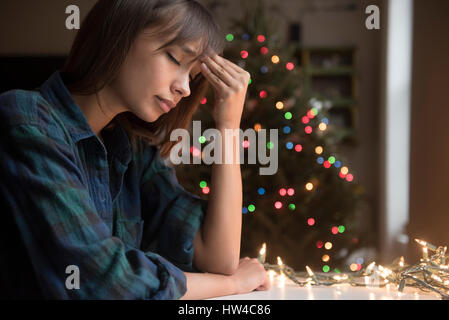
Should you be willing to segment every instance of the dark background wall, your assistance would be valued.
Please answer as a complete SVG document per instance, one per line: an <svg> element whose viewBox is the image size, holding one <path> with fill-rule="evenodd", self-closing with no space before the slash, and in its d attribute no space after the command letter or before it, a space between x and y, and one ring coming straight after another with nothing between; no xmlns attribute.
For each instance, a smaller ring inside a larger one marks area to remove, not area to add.
<svg viewBox="0 0 449 320"><path fill-rule="evenodd" d="M412 100L410 171L410 222L408 230L411 239L416 238L421 238L436 245L449 245L449 101L449 17L449 0L434 0L428 1L414 0L414 18ZM412 240L409 244L409 255L412 259L422 254Z"/></svg>

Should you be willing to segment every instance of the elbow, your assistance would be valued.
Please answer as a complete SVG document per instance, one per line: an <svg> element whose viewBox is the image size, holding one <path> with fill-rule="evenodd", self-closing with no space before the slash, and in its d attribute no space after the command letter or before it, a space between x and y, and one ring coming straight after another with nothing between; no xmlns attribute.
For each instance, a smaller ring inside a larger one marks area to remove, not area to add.
<svg viewBox="0 0 449 320"><path fill-rule="evenodd" d="M225 264L222 265L219 271L221 272L218 272L224 275L232 275L237 272L238 266L238 259L237 261Z"/></svg>

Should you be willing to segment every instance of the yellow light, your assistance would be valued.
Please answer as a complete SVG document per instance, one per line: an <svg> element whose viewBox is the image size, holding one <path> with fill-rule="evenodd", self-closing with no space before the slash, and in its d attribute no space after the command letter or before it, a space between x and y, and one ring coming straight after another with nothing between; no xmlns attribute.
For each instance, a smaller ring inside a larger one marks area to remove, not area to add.
<svg viewBox="0 0 449 320"><path fill-rule="evenodd" d="M275 64L279 63L280 59L277 55L273 55L271 59L271 61Z"/></svg>
<svg viewBox="0 0 449 320"><path fill-rule="evenodd" d="M307 183L305 187L307 189L305 190L311 191L313 188L313 184L309 182L310 183Z"/></svg>
<svg viewBox="0 0 449 320"><path fill-rule="evenodd" d="M428 259L428 251L427 247L424 247L423 250L423 259L426 260Z"/></svg>
<svg viewBox="0 0 449 320"><path fill-rule="evenodd" d="M283 265L283 263L280 257L278 256L277 258L278 264L281 268Z"/></svg>
<svg viewBox="0 0 449 320"><path fill-rule="evenodd" d="M323 255L322 258L323 263L324 262L328 262L330 259L329 255Z"/></svg>
<svg viewBox="0 0 449 320"><path fill-rule="evenodd" d="M306 269L309 276L312 277L314 276L314 274L309 266L306 266Z"/></svg>
<svg viewBox="0 0 449 320"><path fill-rule="evenodd" d="M430 277L433 279L437 281L442 283L443 282L441 278L438 276L434 274Z"/></svg>
<svg viewBox="0 0 449 320"><path fill-rule="evenodd" d="M357 264L354 263L350 265L350 270L354 272L357 271Z"/></svg>
<svg viewBox="0 0 449 320"><path fill-rule="evenodd" d="M319 126L319 128L321 131L325 131L327 129L327 125L324 123L320 123Z"/></svg>
<svg viewBox="0 0 449 320"><path fill-rule="evenodd" d="M315 149L316 154L322 154L323 150L323 148L321 146L317 146Z"/></svg>
<svg viewBox="0 0 449 320"><path fill-rule="evenodd" d="M324 247L326 248L324 249L330 250L332 247L332 243L330 242L326 242Z"/></svg>
<svg viewBox="0 0 449 320"><path fill-rule="evenodd" d="M265 254L266 250L266 243L263 243L262 247L259 252L260 256L261 255Z"/></svg>
<svg viewBox="0 0 449 320"><path fill-rule="evenodd" d="M261 131L261 125L258 123L257 122L254 126L254 129L257 133L260 129Z"/></svg>
<svg viewBox="0 0 449 320"><path fill-rule="evenodd" d="M402 255L399 261L399 265L400 267L404 267L404 258Z"/></svg>
<svg viewBox="0 0 449 320"><path fill-rule="evenodd" d="M345 175L347 174L349 170L347 170L349 169L345 166L341 168L341 173Z"/></svg>
<svg viewBox="0 0 449 320"><path fill-rule="evenodd" d="M284 107L284 106L283 102L280 101L276 103L276 107L278 110L282 110Z"/></svg>

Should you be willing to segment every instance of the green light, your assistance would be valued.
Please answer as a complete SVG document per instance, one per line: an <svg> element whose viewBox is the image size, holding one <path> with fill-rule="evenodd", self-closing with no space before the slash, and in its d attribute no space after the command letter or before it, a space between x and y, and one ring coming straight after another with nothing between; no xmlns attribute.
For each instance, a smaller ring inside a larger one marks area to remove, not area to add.
<svg viewBox="0 0 449 320"><path fill-rule="evenodd" d="M314 115L316 116L318 114L318 110L316 108L312 108L311 110Z"/></svg>
<svg viewBox="0 0 449 320"><path fill-rule="evenodd" d="M322 269L324 273L325 271L326 273L330 271L330 267L328 265L324 265Z"/></svg>
<svg viewBox="0 0 449 320"><path fill-rule="evenodd" d="M292 117L292 113L290 112L286 112L284 116L286 118L284 119L290 120Z"/></svg>
<svg viewBox="0 0 449 320"><path fill-rule="evenodd" d="M248 210L249 212L253 212L255 210L255 206L251 204L251 205L248 206Z"/></svg>
<svg viewBox="0 0 449 320"><path fill-rule="evenodd" d="M226 36L226 40L230 42L233 41L234 37L233 34L227 34Z"/></svg>
<svg viewBox="0 0 449 320"><path fill-rule="evenodd" d="M329 163L334 164L336 160L334 156L332 156L328 158Z"/></svg>
<svg viewBox="0 0 449 320"><path fill-rule="evenodd" d="M253 83L252 82L252 79L250 77L249 84Z"/></svg>
<svg viewBox="0 0 449 320"><path fill-rule="evenodd" d="M269 142L268 141L267 146L268 149L272 149L274 147L274 143L273 142Z"/></svg>
<svg viewBox="0 0 449 320"><path fill-rule="evenodd" d="M204 136L200 136L199 138L199 142L202 144L206 142L206 138Z"/></svg>
<svg viewBox="0 0 449 320"><path fill-rule="evenodd" d="M199 185L200 185L201 188L203 188L207 186L207 185L206 181L201 181Z"/></svg>
<svg viewBox="0 0 449 320"><path fill-rule="evenodd" d="M341 273L341 271L337 268L335 268L334 271L336 273Z"/></svg>
<svg viewBox="0 0 449 320"><path fill-rule="evenodd" d="M343 233L345 231L345 227L342 225L341 224L338 228L339 233Z"/></svg>
<svg viewBox="0 0 449 320"><path fill-rule="evenodd" d="M291 210L295 210L295 204L289 204L289 209Z"/></svg>

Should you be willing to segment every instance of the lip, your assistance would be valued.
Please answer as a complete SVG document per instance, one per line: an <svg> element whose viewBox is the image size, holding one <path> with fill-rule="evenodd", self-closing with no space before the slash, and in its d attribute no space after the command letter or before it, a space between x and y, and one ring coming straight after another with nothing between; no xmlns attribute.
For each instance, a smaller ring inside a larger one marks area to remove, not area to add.
<svg viewBox="0 0 449 320"><path fill-rule="evenodd" d="M169 109L172 109L176 107L176 103L173 102L169 100L164 99L158 96L156 96L158 99L159 100L165 104Z"/></svg>

